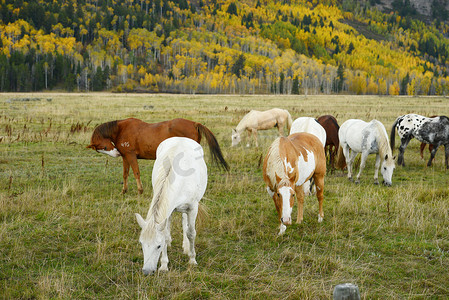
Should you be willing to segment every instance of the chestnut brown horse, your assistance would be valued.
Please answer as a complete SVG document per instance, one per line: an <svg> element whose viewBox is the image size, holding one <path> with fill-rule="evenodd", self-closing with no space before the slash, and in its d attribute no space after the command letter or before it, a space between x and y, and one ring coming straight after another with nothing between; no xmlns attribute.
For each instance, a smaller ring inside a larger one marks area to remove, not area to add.
<svg viewBox="0 0 449 300"><path fill-rule="evenodd" d="M292 134L287 137L279 137L272 143L265 158L263 168L263 177L267 187L267 191L273 199L280 221L280 235L284 233L287 225L292 223L291 214L295 196L298 202L297 223L301 223L303 219L303 211L304 195L303 184L311 178L314 179L316 186L316 193L319 204L319 209L318 222L322 222L324 217L323 206L324 178L326 171L326 160L323 146L320 140L313 134L301 132Z"/></svg>
<svg viewBox="0 0 449 300"><path fill-rule="evenodd" d="M326 139L325 148L326 156L329 155L329 165L333 171L334 167L335 169L334 163L335 165L335 159L339 146L339 139L338 135L339 127L338 123L335 117L331 115L324 115L317 118L318 123L325 129L326 133Z"/></svg>
<svg viewBox="0 0 449 300"><path fill-rule="evenodd" d="M156 152L157 148L161 142L168 138L177 136L190 138L200 143L202 136L206 138L213 160L220 164L228 171L229 167L223 156L217 140L211 131L205 126L199 123L180 118L153 124L144 122L138 119L132 118L121 120L117 120L101 124L96 127L92 135L90 145L86 148L91 148L101 153L107 154L113 157L121 156L123 160L123 188L122 193L126 193L128 188L128 183L129 167L131 166L137 183L138 191L141 195L143 191L137 159L148 159L152 160L156 159Z"/></svg>

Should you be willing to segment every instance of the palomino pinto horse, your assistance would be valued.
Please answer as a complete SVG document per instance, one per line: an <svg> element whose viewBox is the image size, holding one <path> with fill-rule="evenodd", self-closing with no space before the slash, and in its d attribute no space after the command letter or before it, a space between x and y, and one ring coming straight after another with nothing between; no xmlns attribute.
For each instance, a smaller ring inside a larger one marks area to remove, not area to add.
<svg viewBox="0 0 449 300"><path fill-rule="evenodd" d="M331 115L324 115L317 118L318 123L326 130L326 135L325 152L329 154L329 164L332 170L334 167L335 159L339 146L339 140L338 136L339 126L336 118Z"/></svg>
<svg viewBox="0 0 449 300"><path fill-rule="evenodd" d="M91 148L101 153L107 154L114 157L122 156L123 162L123 178L124 180L122 193L126 193L128 188L128 183L129 167L132 167L136 180L139 194L143 191L137 159L156 159L156 149L162 141L168 138L177 136L190 138L199 143L203 135L206 139L214 161L218 162L227 170L229 169L216 139L212 132L202 124L188 120L180 118L153 124L147 123L135 118L123 119L104 123L96 127L91 138L91 144L86 148Z"/></svg>
<svg viewBox="0 0 449 300"><path fill-rule="evenodd" d="M309 133L315 135L321 142L324 148L326 137L326 132L322 126L317 122L317 120L311 117L301 117L294 120L290 130L290 134L296 133L303 132ZM309 181L305 182L303 186L305 195L311 195L313 192L313 177Z"/></svg>
<svg viewBox="0 0 449 300"><path fill-rule="evenodd" d="M158 271L168 271L168 265L167 246L171 245L170 224L170 219L173 212L178 211L182 213L183 231L183 250L190 258L189 263L193 265L197 264L194 244L196 235L195 224L199 206L199 202L203 196L207 185L207 168L204 160L202 147L192 139L181 137L173 137L162 141L157 149L157 156L152 173L153 197L146 220L136 213L137 222L142 229L140 236L144 259L143 274L150 274L156 271L160 255L161 266Z"/></svg>
<svg viewBox="0 0 449 300"><path fill-rule="evenodd" d="M286 226L292 223L291 214L295 196L298 202L297 223L301 223L303 219L303 211L304 195L303 184L313 177L316 185L317 197L319 204L319 209L318 222L322 222L324 217L323 206L324 178L326 171L326 162L323 145L317 137L308 133L296 133L286 137L279 137L272 143L264 160L263 171L263 177L267 187L267 191L273 199L280 221L280 228L279 235L283 234L286 230Z"/></svg>
<svg viewBox="0 0 449 300"><path fill-rule="evenodd" d="M241 134L246 130L248 133L248 140L251 134L252 134L254 138L256 147L258 147L257 134L257 130L265 130L277 127L279 136L283 136L282 130L285 124L289 132L292 122L291 116L287 110L277 108L273 108L273 109L261 112L261 111L252 110L244 116L235 129L232 129L232 133L231 137L232 141L232 146L236 146L241 140ZM249 147L249 139L246 146Z"/></svg>
<svg viewBox="0 0 449 300"><path fill-rule="evenodd" d="M348 177L352 182L352 167L354 160L358 153L362 153L359 173L357 174L356 183L359 183L360 177L369 154L376 154L376 158L374 179L374 183L378 185L378 171L381 166L381 173L383 177L385 186L392 186L392 175L395 167L394 158L388 143L388 138L386 130L383 124L377 120L373 120L369 123L356 119L351 119L344 122L340 128L339 133L340 148L339 149L339 167L342 168L344 158L345 158L348 171Z"/></svg>
<svg viewBox="0 0 449 300"><path fill-rule="evenodd" d="M433 145L433 149L431 151L431 156L426 166L431 166L433 160L438 149L443 144L445 148L445 157L446 169L449 169L449 118L445 116L430 118L415 114L407 114L397 118L393 125L391 130L390 143L392 149L394 149L395 143L395 131L397 127L398 134L401 139L401 145L399 148L398 164L404 166L404 152L410 140L414 137L420 141L420 142Z"/></svg>

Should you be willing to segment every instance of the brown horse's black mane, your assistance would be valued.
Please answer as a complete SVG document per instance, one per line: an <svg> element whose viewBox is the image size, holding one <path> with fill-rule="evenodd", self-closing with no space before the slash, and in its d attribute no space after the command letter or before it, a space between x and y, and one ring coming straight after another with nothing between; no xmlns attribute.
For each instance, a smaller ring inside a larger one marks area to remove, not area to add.
<svg viewBox="0 0 449 300"><path fill-rule="evenodd" d="M116 120L114 121L112 121L101 124L96 127L93 133L92 137L97 136L101 138L112 138L115 133L116 133L118 129L118 124L117 126L118 121Z"/></svg>

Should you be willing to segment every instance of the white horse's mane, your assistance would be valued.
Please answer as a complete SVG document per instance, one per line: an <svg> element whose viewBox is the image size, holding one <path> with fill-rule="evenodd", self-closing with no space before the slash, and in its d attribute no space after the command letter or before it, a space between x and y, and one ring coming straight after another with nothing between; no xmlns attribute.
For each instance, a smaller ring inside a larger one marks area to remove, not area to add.
<svg viewBox="0 0 449 300"><path fill-rule="evenodd" d="M153 196L152 200L147 216L146 220L148 223L146 230L142 231L143 237L150 238L154 235L156 226L164 222L168 217L168 210L169 204L167 200L166 194L170 187L170 177L172 176L173 168L171 163L167 164L162 163L157 165L157 169L153 169L153 172L156 172L157 175L153 183ZM166 157L170 157L170 153L166 153Z"/></svg>
<svg viewBox="0 0 449 300"><path fill-rule="evenodd" d="M391 159L392 157L392 152L389 143L388 137L386 131L381 122L380 122L376 120L375 125L378 132L379 139L378 142L379 150L379 154L382 159L384 159L384 158L387 153Z"/></svg>

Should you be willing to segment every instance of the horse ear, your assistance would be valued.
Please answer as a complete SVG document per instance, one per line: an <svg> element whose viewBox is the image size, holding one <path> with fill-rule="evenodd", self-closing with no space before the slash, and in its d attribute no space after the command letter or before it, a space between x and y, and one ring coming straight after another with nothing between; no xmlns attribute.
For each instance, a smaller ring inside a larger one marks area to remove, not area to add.
<svg viewBox="0 0 449 300"><path fill-rule="evenodd" d="M137 213L135 213L136 218L139 225L142 229L147 225L147 222L143 219L141 215Z"/></svg>
<svg viewBox="0 0 449 300"><path fill-rule="evenodd" d="M232 132L233 134L236 133L236 129L232 129Z"/></svg>
<svg viewBox="0 0 449 300"><path fill-rule="evenodd" d="M396 160L396 156L395 157L394 155L393 160Z"/></svg>
<svg viewBox="0 0 449 300"><path fill-rule="evenodd" d="M277 174L276 172L275 175L276 181L277 183L281 181L281 179Z"/></svg>
<svg viewBox="0 0 449 300"><path fill-rule="evenodd" d="M389 159L388 158L388 154L385 155L385 160Z"/></svg>

